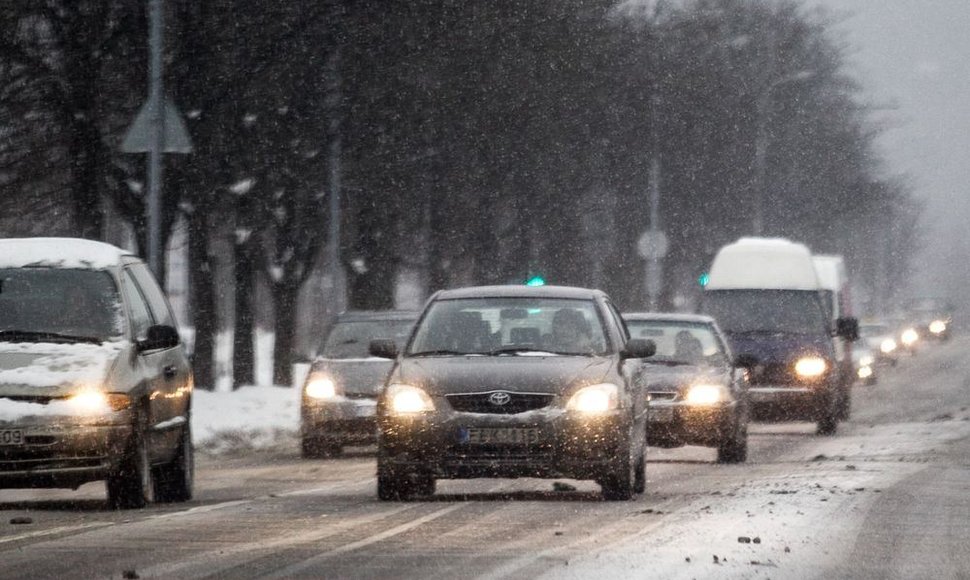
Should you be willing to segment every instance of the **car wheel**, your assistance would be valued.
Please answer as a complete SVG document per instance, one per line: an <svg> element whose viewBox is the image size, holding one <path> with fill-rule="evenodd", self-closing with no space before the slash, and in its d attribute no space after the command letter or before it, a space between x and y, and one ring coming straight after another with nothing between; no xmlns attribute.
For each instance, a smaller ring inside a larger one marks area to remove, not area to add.
<svg viewBox="0 0 970 580"><path fill-rule="evenodd" d="M599 481L602 491L603 498L608 501L626 501L632 499L635 494L635 487L636 473L639 461L631 458L632 448L629 442L624 457L613 471L605 476Z"/></svg>
<svg viewBox="0 0 970 580"><path fill-rule="evenodd" d="M308 459L316 459L341 456L343 450L342 445L327 441L318 437L310 436L304 436L301 440L301 457Z"/></svg>
<svg viewBox="0 0 970 580"><path fill-rule="evenodd" d="M721 443L717 449L717 462L727 464L743 463L747 460L748 438L747 428L738 427L732 435Z"/></svg>
<svg viewBox="0 0 970 580"><path fill-rule="evenodd" d="M179 446L175 456L171 462L153 470L153 476L155 499L158 502L170 503L187 501L191 499L193 494L194 472L194 452L190 424L186 422L179 439Z"/></svg>
<svg viewBox="0 0 970 580"><path fill-rule="evenodd" d="M147 438L143 427L137 422L124 455L116 471L108 477L106 483L108 502L113 509L136 509L144 507L154 500L153 494L154 490Z"/></svg>

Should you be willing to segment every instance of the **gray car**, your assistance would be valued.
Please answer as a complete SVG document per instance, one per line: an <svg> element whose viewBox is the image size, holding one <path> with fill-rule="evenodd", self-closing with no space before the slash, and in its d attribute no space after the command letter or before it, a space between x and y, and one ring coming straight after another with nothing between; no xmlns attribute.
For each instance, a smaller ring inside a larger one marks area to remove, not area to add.
<svg viewBox="0 0 970 580"><path fill-rule="evenodd" d="M375 409L377 397L392 366L390 360L369 356L368 349L370 341L377 339L388 339L403 347L417 315L414 311L357 311L342 314L328 332L320 354L312 365L303 389L301 409L301 449L303 457L314 458L340 454L345 445L366 445L376 443Z"/></svg>
<svg viewBox="0 0 970 580"><path fill-rule="evenodd" d="M185 501L192 497L193 463L190 416L193 376L167 300L145 264L135 256L114 246L86 240L61 238L0 239L0 488L75 488L90 481L106 480L108 503L115 508L139 508L152 501Z"/></svg>

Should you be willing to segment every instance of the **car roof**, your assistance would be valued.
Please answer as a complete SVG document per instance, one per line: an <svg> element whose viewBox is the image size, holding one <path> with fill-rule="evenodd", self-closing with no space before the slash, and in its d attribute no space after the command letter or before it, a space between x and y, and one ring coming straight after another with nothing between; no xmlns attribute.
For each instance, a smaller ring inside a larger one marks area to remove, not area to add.
<svg viewBox="0 0 970 580"><path fill-rule="evenodd" d="M133 253L103 242L77 238L35 237L37 238L14 238L0 239L0 268L44 267L100 270L120 265L123 256L135 257Z"/></svg>
<svg viewBox="0 0 970 580"><path fill-rule="evenodd" d="M698 323L707 324L714 324L716 320L712 317L704 315L684 313L652 313L637 312L633 313L622 313L622 317L627 321L645 321L668 322Z"/></svg>
<svg viewBox="0 0 970 580"><path fill-rule="evenodd" d="M407 320L411 321L416 320L419 314L417 311L405 310L359 310L355 311L347 311L340 314L337 319L337 322L357 322L372 321L395 320Z"/></svg>
<svg viewBox="0 0 970 580"><path fill-rule="evenodd" d="M599 297L606 297L602 291L584 288L559 286L494 285L496 286L479 286L440 291L435 297L436 300L446 300L468 298L539 298L562 299L584 299L589 300Z"/></svg>

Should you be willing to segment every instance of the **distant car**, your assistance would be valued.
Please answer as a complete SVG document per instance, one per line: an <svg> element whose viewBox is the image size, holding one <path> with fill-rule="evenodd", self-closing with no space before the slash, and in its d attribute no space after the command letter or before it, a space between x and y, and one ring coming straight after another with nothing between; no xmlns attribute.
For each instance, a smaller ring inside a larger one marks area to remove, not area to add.
<svg viewBox="0 0 970 580"><path fill-rule="evenodd" d="M877 384L878 380L877 359L873 351L867 345L861 344L857 344L853 350L852 354L854 366L858 381L869 386Z"/></svg>
<svg viewBox="0 0 970 580"><path fill-rule="evenodd" d="M388 339L403 347L417 316L416 312L400 311L347 312L339 317L328 333L319 356L313 363L304 385L301 408L301 451L305 458L339 455L345 445L368 445L376 442L376 424L375 413L378 395L392 366L391 361L369 356L368 346L373 339Z"/></svg>
<svg viewBox="0 0 970 580"><path fill-rule="evenodd" d="M900 337L887 322L873 321L861 323L859 328L860 340L855 346L860 349L866 349L874 356L876 364L887 364L892 366L897 365L900 348Z"/></svg>
<svg viewBox="0 0 970 580"><path fill-rule="evenodd" d="M101 242L68 238L0 239L0 488L73 488L91 481L106 480L108 503L115 508L139 508L154 500L165 502L185 501L192 497L194 468L190 417L193 377L168 301L145 264L131 253Z"/></svg>
<svg viewBox="0 0 970 580"><path fill-rule="evenodd" d="M906 306L907 318L923 339L945 341L950 339L951 335L952 315L953 307L948 301L937 298L924 298L912 299Z"/></svg>
<svg viewBox="0 0 970 580"><path fill-rule="evenodd" d="M646 314L632 313L623 315L632 337L652 340L656 345L656 354L648 360L645 372L649 401L648 444L656 446L673 447L685 445L701 445L717 448L717 461L723 463L737 463L746 461L750 405L744 368L738 368L726 339L712 317L680 314Z"/></svg>
<svg viewBox="0 0 970 580"><path fill-rule="evenodd" d="M377 466L377 493L381 501L433 494L437 478L560 477L597 480L606 500L627 500L644 491L647 402L640 375L641 359L654 353L651 342L630 340L618 312L604 292L566 287L493 286L441 291L430 299L407 346L400 353L392 341L372 343L371 353L397 360L378 402L379 444Z"/></svg>

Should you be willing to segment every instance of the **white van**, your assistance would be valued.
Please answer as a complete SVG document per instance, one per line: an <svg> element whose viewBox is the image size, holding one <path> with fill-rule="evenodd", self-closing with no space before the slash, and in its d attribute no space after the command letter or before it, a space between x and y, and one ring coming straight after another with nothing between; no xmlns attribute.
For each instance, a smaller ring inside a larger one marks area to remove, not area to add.
<svg viewBox="0 0 970 580"><path fill-rule="evenodd" d="M847 416L852 375L845 373L836 352L832 320L825 305L823 291L811 252L805 245L780 238L744 238L721 248L713 262L702 302L702 311L715 317L728 336L733 348L750 368L751 397L756 418L817 421L819 434L833 434L841 418ZM851 319L840 319L835 325L841 335L850 340L854 331Z"/></svg>

